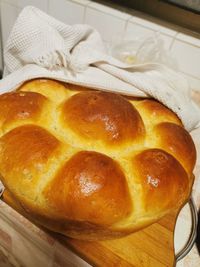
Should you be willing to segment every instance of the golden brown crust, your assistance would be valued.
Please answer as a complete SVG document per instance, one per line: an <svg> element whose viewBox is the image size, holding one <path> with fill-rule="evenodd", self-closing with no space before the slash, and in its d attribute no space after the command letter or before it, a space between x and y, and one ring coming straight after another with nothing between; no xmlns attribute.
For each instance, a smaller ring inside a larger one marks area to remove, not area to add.
<svg viewBox="0 0 200 267"><path fill-rule="evenodd" d="M46 79L35 79L24 83L18 90L18 91L29 92L35 92L46 97L52 101L54 102L61 101L67 97L67 93L65 85L62 83L54 80Z"/></svg>
<svg viewBox="0 0 200 267"><path fill-rule="evenodd" d="M176 115L176 114L160 103L155 100L150 99L146 99L144 100L139 102L138 105L138 110L139 110L141 115L144 115L145 122L148 124L149 123L152 125L156 124L160 122L172 122L176 124L182 125L181 121L180 120Z"/></svg>
<svg viewBox="0 0 200 267"><path fill-rule="evenodd" d="M68 161L64 165L53 180L47 186L44 193L48 201L48 205L54 208L58 213L71 220L84 221L97 224L104 225L104 224L109 225L115 223L129 214L131 210L131 203L128 186L127 185L126 179L118 163L107 156L96 152L83 151L76 154Z"/></svg>
<svg viewBox="0 0 200 267"><path fill-rule="evenodd" d="M179 207L184 200L185 200L185 196L189 196L189 185L188 178L187 174L181 165L174 157L162 150L158 149L149 149L143 151L137 155L133 159L133 172L137 178L137 182L141 184L143 189L143 199L144 207L147 212L155 213L161 211L165 209L167 210L171 207Z"/></svg>
<svg viewBox="0 0 200 267"><path fill-rule="evenodd" d="M39 126L31 125L25 125L16 128L12 130L0 138L0 172L3 177L5 177L3 180L5 184L9 188L11 192L19 194L20 193L34 199L37 193L37 187L41 179L40 174L46 170L49 158L53 156L57 151L61 143L52 135L47 131Z"/></svg>
<svg viewBox="0 0 200 267"><path fill-rule="evenodd" d="M123 97L116 94L96 91L47 79L36 79L23 84L15 93L8 93L0 96L0 175L5 187L16 203L15 207L33 221L47 227L52 230L76 238L93 240L119 237L138 230L156 221L169 212L182 206L188 199L193 181L192 173L196 158L196 152L192 139L175 114L157 101L150 99L140 99L132 97Z"/></svg>
<svg viewBox="0 0 200 267"><path fill-rule="evenodd" d="M65 102L63 106L61 115L65 125L69 127L80 136L85 139L96 140L101 140L107 143L112 145L116 145L122 142L135 141L135 142L141 140L144 136L145 131L143 123L139 114L135 108L124 98L116 94L103 92L99 91L88 91L82 92L75 95Z"/></svg>
<svg viewBox="0 0 200 267"><path fill-rule="evenodd" d="M14 122L18 120L25 120L29 119L36 120L40 115L43 106L47 100L48 99L40 94L32 92L13 92L11 93L6 93L1 95L0 98L0 123L1 127L5 127L8 123Z"/></svg>
<svg viewBox="0 0 200 267"><path fill-rule="evenodd" d="M172 123L168 123L164 122L166 123L161 123L155 126L156 133L158 140L158 147L165 149L168 153L172 154L175 158L179 160L188 173L188 174L192 173L192 171L194 167L196 159L196 150L192 139L188 132L182 127L178 125Z"/></svg>

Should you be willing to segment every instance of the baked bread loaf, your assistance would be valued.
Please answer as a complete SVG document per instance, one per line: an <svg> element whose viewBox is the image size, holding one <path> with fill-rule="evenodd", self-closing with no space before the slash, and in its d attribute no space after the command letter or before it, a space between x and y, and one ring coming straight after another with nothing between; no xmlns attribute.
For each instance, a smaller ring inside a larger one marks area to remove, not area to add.
<svg viewBox="0 0 200 267"><path fill-rule="evenodd" d="M191 137L175 114L157 101L150 99L142 99L121 96L117 94L93 90L46 79L36 79L26 83L14 92L0 95L0 172L2 181L13 200L22 208L28 218L39 224L52 230L74 238L91 240L96 239L104 239L120 237L140 229L158 220L170 211L180 208L188 200L193 182L193 170L196 158L196 151Z"/></svg>

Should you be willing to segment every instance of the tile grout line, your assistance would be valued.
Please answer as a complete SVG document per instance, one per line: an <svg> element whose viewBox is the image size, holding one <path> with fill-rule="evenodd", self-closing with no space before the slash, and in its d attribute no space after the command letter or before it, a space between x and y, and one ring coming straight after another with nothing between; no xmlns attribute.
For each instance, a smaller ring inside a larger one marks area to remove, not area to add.
<svg viewBox="0 0 200 267"><path fill-rule="evenodd" d="M154 32L159 32L167 36L168 37L174 38L177 34L177 32L175 31L174 30L175 34L173 35L171 35L167 33L162 31L163 30L158 29L154 29L150 27L146 26L142 25L144 24L140 24L137 22L129 22L133 24L133 25L137 25L143 28L150 30Z"/></svg>
<svg viewBox="0 0 200 267"><path fill-rule="evenodd" d="M171 51L174 44L176 40L176 38L179 33L180 32L176 32L175 36L173 38L171 43L169 47L170 52Z"/></svg>
<svg viewBox="0 0 200 267"><path fill-rule="evenodd" d="M99 12L103 14L106 14L112 17L114 17L120 20L125 21L124 29L123 31L123 35L125 35L127 33L128 23L131 22L131 24L140 26L141 27L151 30L152 32L156 32L156 30L151 28L147 26L142 25L136 22L132 22L131 19L135 16L131 16L126 19L124 19L120 17L107 12L103 12L103 11L93 7L92 4L94 3L90 2L86 3L88 4L80 4L76 2L76 4L77 4L84 7L83 18L83 23L85 23L86 17L87 8L91 7L90 8ZM168 35L168 34L161 31L160 32L164 35L172 38L172 40L169 46L169 48L170 52L173 48L175 42L178 41L181 43L189 45L191 47L200 48L200 46L191 43L184 40L179 39L178 36L181 33L178 31L176 31L175 35ZM22 7L11 4L6 1L1 1L1 3L11 6L18 9L21 9ZM187 75L192 78L199 80L197 77L182 71L183 73L183 74ZM47 0L47 11L49 14L49 10L50 0ZM123 12L124 14L128 16L129 15ZM3 65L3 60L2 62L2 67ZM3 46L2 49L3 51Z"/></svg>
<svg viewBox="0 0 200 267"><path fill-rule="evenodd" d="M68 2L72 2L76 4L80 4L79 5L85 6L85 5L84 3L80 3L80 1L74 0L67 0ZM90 5L90 0L89 0L85 2L88 2L86 5L86 7L89 3Z"/></svg>
<svg viewBox="0 0 200 267"><path fill-rule="evenodd" d="M185 44L189 45L193 47L198 48L200 49L200 45L197 45L184 40L177 38L176 39L176 40ZM179 31L178 34L176 36L181 33ZM189 36L189 35L188 34L188 36Z"/></svg>
<svg viewBox="0 0 200 267"><path fill-rule="evenodd" d="M181 42L189 45L193 47L200 48L200 44L199 46L197 45L184 40L177 38L177 35L182 32L175 32L177 33L173 36L174 35L170 35L161 31L160 31L161 33L167 35L165 36L172 37L173 39L171 46L170 44L170 48L171 50L173 43L174 45L175 39ZM144 28L149 29L155 32L156 30L150 27L146 26L143 25L136 22L131 22L130 20L135 17L131 15L130 14L130 18L127 19L125 24L125 32L127 29L128 22L130 22L133 24L139 25L139 26ZM72 2L77 4L81 6L84 6L84 11L83 22L85 22L85 15L87 7L93 4L90 0L87 5L82 4L72 0L69 0ZM114 15L108 12L104 12L95 7L91 6L90 8L94 10L98 11L104 14L106 14L112 16L121 20L123 20L124 19L116 15ZM11 6L16 8L21 9L22 7L6 1L7 0L2 0L1 3L4 3ZM51 0L47 0L47 12L49 15L49 1ZM121 12L124 14L128 16L128 13L124 12ZM188 36L190 35L185 34ZM194 38L196 38L195 36Z"/></svg>
<svg viewBox="0 0 200 267"><path fill-rule="evenodd" d="M195 44L191 44L191 43L184 40L182 40L178 38L176 38L179 32L174 30L171 30L175 32L175 34L169 34L161 30L152 28L149 26L138 23L133 21L132 23L131 19L135 17L131 15L130 16L129 18L125 20L125 31L126 33L128 23L131 22L129 23L135 24L146 29L147 29L151 30L155 32L158 31L167 36L173 38L172 43L170 46L170 50L175 40L173 39L179 40L179 41L194 47L200 48L200 46L199 46ZM95 10L104 14L106 14L122 20L124 19L116 15L112 14L108 12L105 12L93 6L90 6L91 9ZM128 13L122 12L124 14L128 16ZM170 30L170 28L166 27L166 28ZM93 4L92 2L89 4ZM158 25L160 24L154 23Z"/></svg>
<svg viewBox="0 0 200 267"><path fill-rule="evenodd" d="M132 17L132 15L130 15L130 16L126 21L124 31L124 36L127 32L128 24L130 21Z"/></svg>
<svg viewBox="0 0 200 267"><path fill-rule="evenodd" d="M90 0L87 4L87 5L82 4L72 0L69 0L72 2L84 7L83 23L85 23L86 12L87 6L88 8L90 6L91 9L95 10L101 13L109 15L121 20L124 20L124 19L116 15L112 14L111 13L102 11L95 7L91 6L93 4ZM162 31L159 31L163 34L169 37L173 38L172 42L169 49L170 51L175 41L177 40L181 42L189 45L193 47L200 48L200 46L196 45L184 40L177 38L177 35L181 32L175 32L177 33L173 36L174 35L170 35ZM158 31L148 26L135 22L130 21L134 16L133 17L131 14L129 18L125 20L125 23L124 31L126 34L128 23L130 22L134 25L135 24L146 29L147 29L151 30L155 32ZM7 0L3 0L0 2L14 7L17 8L21 9L22 7L6 1ZM49 15L49 0L47 2L47 12ZM128 16L128 13L122 12L124 14Z"/></svg>
<svg viewBox="0 0 200 267"><path fill-rule="evenodd" d="M116 18L121 20L125 20L125 19L114 14L108 13L110 12L105 12L95 7L89 5L91 4L91 5L94 3L90 2L87 6L88 8L88 6L92 9L104 14L109 15ZM119 11L121 13L127 16L129 16L127 13ZM129 17L128 20L130 19Z"/></svg>
<svg viewBox="0 0 200 267"><path fill-rule="evenodd" d="M175 40L177 40L185 44L187 44L193 47L200 48L200 44L199 46L195 44L193 44L187 41L177 38L177 36L181 33L177 31L173 31L176 33L173 35L171 35L167 33L162 31L162 30L157 29L157 30L150 27L146 26L142 24L140 24L136 22L130 21L132 19L130 18L129 17L128 22L129 22L134 25L137 25L143 28L156 32L158 31L168 37L170 37L174 40L172 40L172 44L170 46L170 50L171 48L171 47L173 44Z"/></svg>
<svg viewBox="0 0 200 267"><path fill-rule="evenodd" d="M51 0L47 0L47 14L49 14L49 12L50 10L49 11L50 5L49 1Z"/></svg>
<svg viewBox="0 0 200 267"><path fill-rule="evenodd" d="M86 18L86 14L88 6L92 3L89 1L85 6L84 4L84 9L83 20L83 24L85 24Z"/></svg>

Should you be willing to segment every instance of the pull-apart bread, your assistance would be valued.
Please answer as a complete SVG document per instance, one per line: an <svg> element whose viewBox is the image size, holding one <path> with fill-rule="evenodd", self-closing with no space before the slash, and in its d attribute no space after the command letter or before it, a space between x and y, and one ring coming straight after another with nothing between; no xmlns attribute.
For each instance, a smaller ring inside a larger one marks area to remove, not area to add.
<svg viewBox="0 0 200 267"><path fill-rule="evenodd" d="M193 181L193 170L196 158L196 150L191 137L175 114L163 105L154 100L122 96L118 94L93 90L46 79L36 79L27 82L14 92L2 94L0 98L0 173L3 184L15 203L20 206L26 216L37 224L44 226L52 230L74 238L91 240L98 239L116 238L134 232L158 220L168 213L183 206L189 198Z"/></svg>

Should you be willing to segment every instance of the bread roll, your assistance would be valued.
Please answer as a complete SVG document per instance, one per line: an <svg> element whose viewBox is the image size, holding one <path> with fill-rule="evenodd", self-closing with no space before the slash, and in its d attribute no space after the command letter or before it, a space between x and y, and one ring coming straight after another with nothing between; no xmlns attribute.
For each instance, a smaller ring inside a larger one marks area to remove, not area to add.
<svg viewBox="0 0 200 267"><path fill-rule="evenodd" d="M117 238L131 233L149 225L173 210L178 209L185 204L190 195L193 179L192 174L196 158L196 151L192 139L176 115L163 105L153 99L142 99L123 96L113 93L99 91L45 79L36 79L26 83L14 92L4 94L0 96L0 169L1 179L9 194L31 220L54 231L74 238L91 240Z"/></svg>

